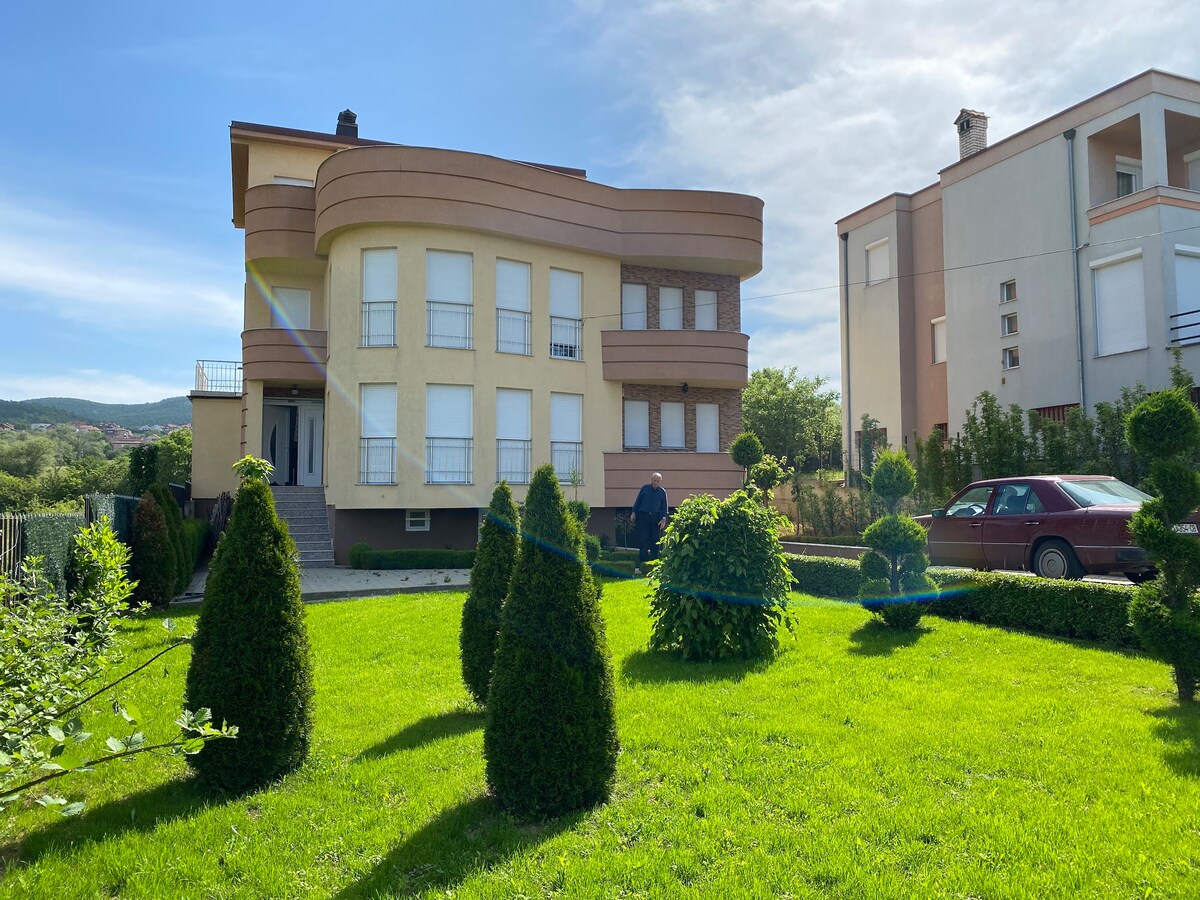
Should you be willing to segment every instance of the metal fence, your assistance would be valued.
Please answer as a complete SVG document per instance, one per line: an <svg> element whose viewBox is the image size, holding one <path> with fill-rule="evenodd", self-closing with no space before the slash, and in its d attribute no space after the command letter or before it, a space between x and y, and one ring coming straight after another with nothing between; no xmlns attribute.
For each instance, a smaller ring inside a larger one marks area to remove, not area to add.
<svg viewBox="0 0 1200 900"><path fill-rule="evenodd" d="M195 368L195 391L202 392L243 394L243 374L242 363L235 361L197 360Z"/></svg>
<svg viewBox="0 0 1200 900"><path fill-rule="evenodd" d="M21 547L22 524L25 517L20 514L0 514L0 574L16 579L22 558Z"/></svg>

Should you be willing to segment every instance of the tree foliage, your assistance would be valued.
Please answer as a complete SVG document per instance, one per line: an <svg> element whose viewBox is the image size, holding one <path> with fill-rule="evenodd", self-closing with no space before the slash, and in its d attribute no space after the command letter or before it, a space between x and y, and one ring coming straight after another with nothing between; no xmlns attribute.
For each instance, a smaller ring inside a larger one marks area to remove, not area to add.
<svg viewBox="0 0 1200 900"><path fill-rule="evenodd" d="M749 481L758 489L760 502L764 505L770 505L773 494L774 488L787 482L794 474L792 469L787 468L787 457L780 459L765 453L759 462L750 467L749 474Z"/></svg>
<svg viewBox="0 0 1200 900"><path fill-rule="evenodd" d="M151 491L146 491L141 496L134 515L132 554L132 570L137 579L136 597L139 602L158 607L165 607L176 594L179 572L177 542L173 540L164 512Z"/></svg>
<svg viewBox="0 0 1200 900"><path fill-rule="evenodd" d="M751 468L762 460L764 453L762 443L758 436L751 432L741 432L731 444L728 452L734 463L743 468L744 476L744 484L749 484L749 472Z"/></svg>
<svg viewBox="0 0 1200 900"><path fill-rule="evenodd" d="M825 454L832 456L832 448L840 445L840 418L839 395L835 392L822 390L828 380L820 376L800 377L795 367L779 368L765 368L753 372L743 393L743 418L746 429L759 436L765 452L776 457L795 460L798 468L816 468Z"/></svg>
<svg viewBox="0 0 1200 900"><path fill-rule="evenodd" d="M879 453L871 480L872 492L889 512L868 527L863 534L863 543L871 549L860 557L862 580L860 595L866 608L879 614L887 624L894 627L911 628L918 624L921 614L920 601L897 601L898 596L936 593L936 584L927 576L928 559L925 554L926 530L908 515L899 512L901 500L915 488L916 473L904 450L886 451Z"/></svg>
<svg viewBox="0 0 1200 900"><path fill-rule="evenodd" d="M192 440L193 436L191 428L177 428L154 443L157 448L156 481L161 483L185 485L191 481Z"/></svg>
<svg viewBox="0 0 1200 900"><path fill-rule="evenodd" d="M503 807L520 816L552 816L606 802L613 786L618 751L612 671L593 579L581 557L580 531L568 512L551 464L540 466L533 476L523 511L520 549L501 615L484 735L487 783Z"/></svg>

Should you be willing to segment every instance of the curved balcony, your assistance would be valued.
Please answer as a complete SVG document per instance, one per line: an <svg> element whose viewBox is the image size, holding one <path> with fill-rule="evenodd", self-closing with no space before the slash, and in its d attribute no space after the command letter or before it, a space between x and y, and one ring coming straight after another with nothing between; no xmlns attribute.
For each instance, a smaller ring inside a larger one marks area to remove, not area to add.
<svg viewBox="0 0 1200 900"><path fill-rule="evenodd" d="M242 333L244 379L268 382L301 383L324 383L327 358L327 332L323 330L291 330L280 328L249 329Z"/></svg>
<svg viewBox="0 0 1200 900"><path fill-rule="evenodd" d="M314 221L315 192L313 188L292 185L263 184L246 190L245 229L245 256L247 260L273 257L311 259L315 257L314 244Z"/></svg>
<svg viewBox="0 0 1200 900"><path fill-rule="evenodd" d="M748 334L728 331L651 330L609 330L601 332L602 370L604 380L648 384L680 384L685 382L695 387L740 388L746 385L748 378Z"/></svg>
<svg viewBox="0 0 1200 900"><path fill-rule="evenodd" d="M652 472L661 472L671 507L677 507L689 495L707 493L723 499L742 487L742 471L726 453L668 452L647 451L604 452L605 507L627 507L632 505L640 488L649 481Z"/></svg>
<svg viewBox="0 0 1200 900"><path fill-rule="evenodd" d="M372 146L344 149L322 162L317 175L315 222L317 252L326 253L333 236L342 229L375 223L411 223L470 228L601 253L633 263L695 271L720 272L747 277L762 269L762 200L746 195L698 191L618 189L533 165L457 151L401 146Z"/></svg>

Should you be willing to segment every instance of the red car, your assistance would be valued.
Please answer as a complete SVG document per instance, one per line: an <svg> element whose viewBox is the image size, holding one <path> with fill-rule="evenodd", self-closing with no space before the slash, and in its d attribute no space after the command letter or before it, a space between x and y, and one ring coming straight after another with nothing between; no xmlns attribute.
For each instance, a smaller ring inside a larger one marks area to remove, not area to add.
<svg viewBox="0 0 1200 900"><path fill-rule="evenodd" d="M1124 482L1108 476L1058 475L995 479L976 482L961 490L946 506L916 520L928 529L929 554L933 564L988 569L1025 569L1044 577L1079 578L1086 574L1122 573L1137 584L1157 574L1142 548L1133 544L1127 527L1132 515L1149 496ZM1196 535L1200 518L1194 515L1175 529Z"/></svg>

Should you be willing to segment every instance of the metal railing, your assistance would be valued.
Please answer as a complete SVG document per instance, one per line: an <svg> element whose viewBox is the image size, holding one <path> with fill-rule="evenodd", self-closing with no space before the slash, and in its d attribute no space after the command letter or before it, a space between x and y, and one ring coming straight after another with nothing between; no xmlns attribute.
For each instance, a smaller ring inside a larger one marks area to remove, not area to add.
<svg viewBox="0 0 1200 900"><path fill-rule="evenodd" d="M582 349L583 325L582 320L578 319L550 316L551 330L550 353L551 358L557 358L578 360L582 359Z"/></svg>
<svg viewBox="0 0 1200 900"><path fill-rule="evenodd" d="M1171 344L1187 345L1200 341L1200 309L1194 309L1170 315Z"/></svg>
<svg viewBox="0 0 1200 900"><path fill-rule="evenodd" d="M243 394L243 370L242 363L237 361L197 360L195 367L195 392L226 393L239 395Z"/></svg>
<svg viewBox="0 0 1200 900"><path fill-rule="evenodd" d="M473 484L473 438L444 438L426 437L426 484Z"/></svg>
<svg viewBox="0 0 1200 900"><path fill-rule="evenodd" d="M500 308L497 311L497 352L530 355L531 351L530 326L530 313Z"/></svg>
<svg viewBox="0 0 1200 900"><path fill-rule="evenodd" d="M0 514L0 573L15 580L19 572L22 559L22 524L25 517L20 514Z"/></svg>
<svg viewBox="0 0 1200 900"><path fill-rule="evenodd" d="M473 306L469 304L427 301L427 346L466 349L472 349L472 334Z"/></svg>
<svg viewBox="0 0 1200 900"><path fill-rule="evenodd" d="M531 468L531 440L497 439L497 482L505 480L512 484L526 484L530 482Z"/></svg>
<svg viewBox="0 0 1200 900"><path fill-rule="evenodd" d="M363 309L361 347L396 346L396 301L364 301L362 305Z"/></svg>
<svg viewBox="0 0 1200 900"><path fill-rule="evenodd" d="M360 438L360 463L359 484L395 484L396 438Z"/></svg>
<svg viewBox="0 0 1200 900"><path fill-rule="evenodd" d="M583 468L583 442L555 442L551 441L551 460L557 477L562 484L570 483L573 477L577 476L582 480Z"/></svg>

